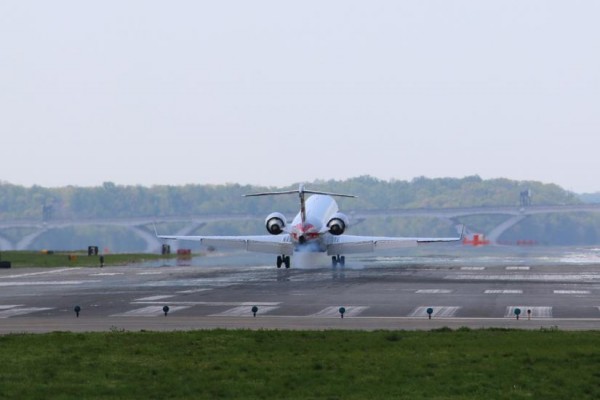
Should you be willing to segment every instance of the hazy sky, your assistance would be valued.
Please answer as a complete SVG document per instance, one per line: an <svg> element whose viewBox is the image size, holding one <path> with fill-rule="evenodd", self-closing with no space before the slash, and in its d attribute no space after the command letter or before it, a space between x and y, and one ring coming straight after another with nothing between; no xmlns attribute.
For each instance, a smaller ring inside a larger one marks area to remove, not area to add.
<svg viewBox="0 0 600 400"><path fill-rule="evenodd" d="M551 182L581 193L600 190L600 1L505 0L501 1L172 1L11 1L0 1L0 180L29 186L98 185L105 181L126 184L242 183L284 185L317 179L341 179L368 174L382 179L411 179L415 177L460 177L471 175Z"/></svg>

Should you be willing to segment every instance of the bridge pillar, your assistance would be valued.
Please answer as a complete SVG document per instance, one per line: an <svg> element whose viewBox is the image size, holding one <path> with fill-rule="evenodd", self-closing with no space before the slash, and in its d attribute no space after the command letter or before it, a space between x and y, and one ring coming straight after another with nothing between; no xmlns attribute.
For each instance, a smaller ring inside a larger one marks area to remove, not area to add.
<svg viewBox="0 0 600 400"><path fill-rule="evenodd" d="M14 245L10 240L3 236L0 236L0 250L5 251L13 250L14 249Z"/></svg>
<svg viewBox="0 0 600 400"><path fill-rule="evenodd" d="M40 227L40 228L32 233L29 234L25 236L18 242L16 246L16 250L27 250L36 239L41 235L47 231L48 231L48 227Z"/></svg>
<svg viewBox="0 0 600 400"><path fill-rule="evenodd" d="M528 217L528 215L521 214L512 216L504 222L493 229L489 233L485 235L491 243L496 244L500 236L508 230L523 220Z"/></svg>

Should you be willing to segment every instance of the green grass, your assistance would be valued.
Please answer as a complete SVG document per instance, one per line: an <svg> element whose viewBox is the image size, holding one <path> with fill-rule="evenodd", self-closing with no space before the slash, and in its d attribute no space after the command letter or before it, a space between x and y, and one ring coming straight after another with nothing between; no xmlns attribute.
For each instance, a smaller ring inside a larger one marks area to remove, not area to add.
<svg viewBox="0 0 600 400"><path fill-rule="evenodd" d="M0 398L88 399L109 398L180 399L198 398L217 399L366 399L600 399L600 332L527 331L447 329L428 332L383 331L369 332L327 331L227 331L223 330L158 333L144 332L132 333L115 330L109 333L56 333L41 335L9 335L0 337Z"/></svg>
<svg viewBox="0 0 600 400"><path fill-rule="evenodd" d="M99 256L88 256L87 251L53 252L48 253L32 251L4 251L0 253L0 261L11 261L12 268L27 267L63 267L67 266L80 267L91 267L100 265ZM151 260L175 258L178 255L171 255L149 254L139 253L141 254L108 254L104 255L104 266L127 265Z"/></svg>

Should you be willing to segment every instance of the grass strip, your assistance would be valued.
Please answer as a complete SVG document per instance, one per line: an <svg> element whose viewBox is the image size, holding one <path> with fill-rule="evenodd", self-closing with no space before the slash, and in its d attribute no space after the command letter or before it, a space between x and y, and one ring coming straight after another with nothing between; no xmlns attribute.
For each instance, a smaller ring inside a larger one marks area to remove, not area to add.
<svg viewBox="0 0 600 400"><path fill-rule="evenodd" d="M100 256L88 256L86 251L70 251L48 252L26 251L5 251L0 253L0 260L5 261L10 261L12 268L31 267L91 267L100 266ZM127 265L161 259L169 259L176 258L177 254L166 255L142 253L131 253L127 254L104 254L104 266L110 266Z"/></svg>
<svg viewBox="0 0 600 400"><path fill-rule="evenodd" d="M600 399L600 332L567 332L552 330L543 331L444 329L427 332L397 331L275 331L217 330L162 333L152 332L123 332L115 328L109 333L88 333L14 334L0 337L0 398L89 399L118 398L171 399L205 398L210 399L366 399L589 399Z"/></svg>

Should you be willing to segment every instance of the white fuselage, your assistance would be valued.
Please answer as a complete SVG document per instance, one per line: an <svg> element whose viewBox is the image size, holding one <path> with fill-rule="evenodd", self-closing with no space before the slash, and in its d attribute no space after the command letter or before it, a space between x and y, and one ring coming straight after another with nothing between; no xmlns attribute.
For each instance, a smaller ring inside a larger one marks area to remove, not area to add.
<svg viewBox="0 0 600 400"><path fill-rule="evenodd" d="M336 202L331 196L314 194L306 200L305 207L305 221L302 220L302 211L297 214L292 223L289 231L291 240L294 245L296 251L325 251L325 245L323 239L324 235L329 235L327 224L331 219L339 210Z"/></svg>

